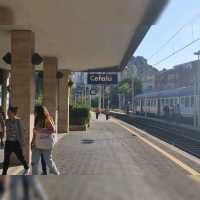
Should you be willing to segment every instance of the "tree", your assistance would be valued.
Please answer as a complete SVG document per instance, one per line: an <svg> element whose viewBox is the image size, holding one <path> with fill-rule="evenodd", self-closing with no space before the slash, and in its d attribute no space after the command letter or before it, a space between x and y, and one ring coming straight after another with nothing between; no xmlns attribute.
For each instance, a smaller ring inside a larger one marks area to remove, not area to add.
<svg viewBox="0 0 200 200"><path fill-rule="evenodd" d="M43 73L41 72L36 72L35 75L36 93L36 98L35 96L36 100L36 104L42 104L43 100Z"/></svg>
<svg viewBox="0 0 200 200"><path fill-rule="evenodd" d="M134 81L134 94L137 95L142 93L142 91L143 85L141 80L137 78L135 78Z"/></svg>
<svg viewBox="0 0 200 200"><path fill-rule="evenodd" d="M109 95L110 105L112 108L118 108L119 102L118 93L119 95L118 87L116 86L111 86Z"/></svg>
<svg viewBox="0 0 200 200"><path fill-rule="evenodd" d="M123 94L125 97L125 102L127 106L127 103L131 101L132 97L132 79L130 78L127 79L125 79L120 82L119 83L117 86L111 86L110 93L110 104L112 107L113 108L118 108L119 103L119 99L118 95L121 94ZM134 95L138 95L138 94L142 93L142 81L140 79L136 78L134 80Z"/></svg>
<svg viewBox="0 0 200 200"><path fill-rule="evenodd" d="M131 96L132 92L132 81L129 77L128 79L125 79L120 82L118 88L119 88L119 92L125 94L127 96ZM134 78L134 95L138 95L138 94L142 93L142 81L140 79L136 78Z"/></svg>

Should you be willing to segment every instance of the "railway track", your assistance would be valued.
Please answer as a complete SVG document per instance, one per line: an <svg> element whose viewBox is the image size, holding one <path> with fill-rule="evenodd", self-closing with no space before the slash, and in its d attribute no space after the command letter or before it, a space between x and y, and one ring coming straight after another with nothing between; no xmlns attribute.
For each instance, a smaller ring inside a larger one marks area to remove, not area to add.
<svg viewBox="0 0 200 200"><path fill-rule="evenodd" d="M164 123L152 120L152 119L139 118L123 114L118 114L114 113L113 116L132 125L136 126L136 127L146 131L147 132L152 135L163 140L168 143L173 145L199 158L200 158L200 131L198 132L199 131L190 130L185 128L181 128L177 126Z"/></svg>

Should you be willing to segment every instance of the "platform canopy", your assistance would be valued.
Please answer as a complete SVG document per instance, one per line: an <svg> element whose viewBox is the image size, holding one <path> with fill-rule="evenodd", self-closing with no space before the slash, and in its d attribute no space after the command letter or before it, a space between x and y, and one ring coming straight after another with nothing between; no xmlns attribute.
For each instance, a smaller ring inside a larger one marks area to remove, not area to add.
<svg viewBox="0 0 200 200"><path fill-rule="evenodd" d="M58 57L60 69L68 69L74 71L82 71L90 69L95 70L99 69L122 70L142 40L152 24L153 25L166 4L168 0L0 0L0 57L10 50L10 30L31 30L35 32L36 40L36 51L44 56L54 56ZM6 66L1 62L1 67Z"/></svg>

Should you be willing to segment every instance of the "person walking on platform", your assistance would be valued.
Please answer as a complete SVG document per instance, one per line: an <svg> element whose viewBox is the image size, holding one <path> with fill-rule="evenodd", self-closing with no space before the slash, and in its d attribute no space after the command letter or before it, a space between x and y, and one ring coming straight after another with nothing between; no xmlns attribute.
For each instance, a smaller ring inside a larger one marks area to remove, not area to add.
<svg viewBox="0 0 200 200"><path fill-rule="evenodd" d="M9 107L8 112L8 120L7 118L5 122L6 130L6 140L4 152L3 172L2 175L6 175L8 170L9 166L10 157L12 153L15 153L20 162L23 164L25 171L24 170L24 175L28 175L29 171L29 167L27 162L24 157L22 149L22 147L24 143L23 137L24 133L24 129L22 125L21 121L17 116L18 107Z"/></svg>
<svg viewBox="0 0 200 200"><path fill-rule="evenodd" d="M105 112L106 118L106 120L109 120L110 112L107 108Z"/></svg>
<svg viewBox="0 0 200 200"><path fill-rule="evenodd" d="M42 154L46 164L49 168L50 169L50 173L52 173L56 175L60 175L60 174L52 157L53 147L55 143L55 136L56 138L55 131L55 127L54 122L48 111L46 107L42 106L38 106L36 110L37 125L34 129L34 134L32 142L32 174L34 175L38 175L39 173L39 162Z"/></svg>
<svg viewBox="0 0 200 200"><path fill-rule="evenodd" d="M96 113L96 118L98 121L99 116L101 111L100 110L98 106L95 111Z"/></svg>

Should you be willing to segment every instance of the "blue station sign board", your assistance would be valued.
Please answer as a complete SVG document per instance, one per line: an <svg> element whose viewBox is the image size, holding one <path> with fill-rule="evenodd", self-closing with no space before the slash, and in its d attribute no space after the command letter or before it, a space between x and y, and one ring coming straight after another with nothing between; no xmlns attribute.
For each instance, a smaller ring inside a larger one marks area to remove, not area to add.
<svg viewBox="0 0 200 200"><path fill-rule="evenodd" d="M94 84L104 85L117 84L118 82L118 76L117 74L101 73L88 73L88 75L87 80L88 84L92 84L96 85Z"/></svg>

